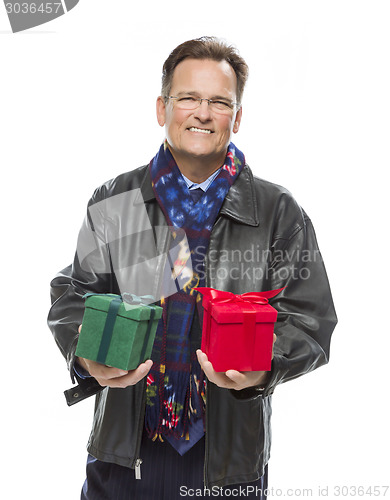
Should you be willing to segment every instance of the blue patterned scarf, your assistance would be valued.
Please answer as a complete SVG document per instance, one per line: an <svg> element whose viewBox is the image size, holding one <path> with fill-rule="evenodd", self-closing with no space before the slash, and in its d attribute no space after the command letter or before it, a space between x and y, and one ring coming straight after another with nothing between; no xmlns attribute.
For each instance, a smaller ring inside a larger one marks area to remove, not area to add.
<svg viewBox="0 0 390 500"><path fill-rule="evenodd" d="M153 365L147 379L147 401L145 423L149 436L154 439L167 435L188 439L189 426L196 420L204 418L205 392L204 375L197 360L195 351L200 345L200 328L198 338L191 338L196 330L192 325L196 313L202 318L200 295L192 288L204 285L204 259L209 243L211 231L227 193L239 174L245 162L244 155L230 142L224 165L208 189L196 203L192 200L188 187L168 147L166 141L149 165L154 193L168 224L171 228L173 245L168 273L175 272L177 292L162 299L163 315L158 326L152 354Z"/></svg>

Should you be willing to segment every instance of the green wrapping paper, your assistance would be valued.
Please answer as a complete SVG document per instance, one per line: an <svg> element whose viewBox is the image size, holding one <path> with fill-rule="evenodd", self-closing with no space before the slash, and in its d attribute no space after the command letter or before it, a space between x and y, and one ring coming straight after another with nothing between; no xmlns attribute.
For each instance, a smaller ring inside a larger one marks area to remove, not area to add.
<svg viewBox="0 0 390 500"><path fill-rule="evenodd" d="M147 306L141 302L143 298L128 294L123 295L130 297L131 303L122 300L121 295L109 294L86 294L85 310L80 334L75 355L81 357L124 370L136 369L141 363L150 358L158 322L162 314L162 308L152 304Z"/></svg>

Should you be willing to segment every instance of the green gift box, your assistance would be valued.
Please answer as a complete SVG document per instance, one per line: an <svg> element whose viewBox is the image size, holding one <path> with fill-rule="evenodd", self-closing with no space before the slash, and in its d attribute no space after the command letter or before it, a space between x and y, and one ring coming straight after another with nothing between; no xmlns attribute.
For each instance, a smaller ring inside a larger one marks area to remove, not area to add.
<svg viewBox="0 0 390 500"><path fill-rule="evenodd" d="M150 358L158 322L162 315L162 308L153 304L148 305L143 302L154 298L150 296L138 297L132 294L117 295L113 294L85 294L85 310L75 355L81 357L124 370L131 370L137 368L139 364Z"/></svg>

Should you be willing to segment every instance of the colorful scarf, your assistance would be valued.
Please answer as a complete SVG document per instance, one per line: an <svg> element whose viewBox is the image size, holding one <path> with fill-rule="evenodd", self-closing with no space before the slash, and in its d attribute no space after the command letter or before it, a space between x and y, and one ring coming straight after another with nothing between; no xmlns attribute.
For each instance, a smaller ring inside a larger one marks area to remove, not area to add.
<svg viewBox="0 0 390 500"><path fill-rule="evenodd" d="M224 165L208 189L196 203L191 198L188 187L168 147L166 141L149 165L154 193L159 204L171 229L173 245L168 272L174 273L177 292L162 299L163 315L158 326L152 354L153 366L147 378L147 400L145 424L150 438L163 440L162 436L166 435L188 439L189 425L199 419L204 419L205 391L204 375L197 360L195 349L200 347L200 328L192 325L197 312L202 319L201 296L193 288L197 286L205 286L204 277L204 259L209 243L211 232L223 202L228 191L238 176L245 162L244 155L230 142ZM190 338L197 330L199 330L198 338Z"/></svg>

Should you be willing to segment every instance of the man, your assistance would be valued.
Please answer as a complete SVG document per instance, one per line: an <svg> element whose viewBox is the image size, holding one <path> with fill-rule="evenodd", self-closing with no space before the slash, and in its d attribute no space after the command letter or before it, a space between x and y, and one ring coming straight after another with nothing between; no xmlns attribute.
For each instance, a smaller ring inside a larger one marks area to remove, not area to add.
<svg viewBox="0 0 390 500"><path fill-rule="evenodd" d="M270 423L272 394L277 385L313 370L328 362L331 334L337 321L326 275L310 219L284 188L254 177L241 152L231 142L232 135L238 132L242 116L241 100L248 72L246 63L233 48L213 38L206 37L183 43L172 52L163 67L162 95L157 99L157 120L166 130L166 140L150 164L122 175L98 188L90 201L85 224L81 231L74 263L52 280L52 306L49 316L49 325L68 363L72 378L77 377L80 386L67 392L69 404L96 393L95 417L88 447L87 477L82 494L83 499L171 499L208 494L219 487L218 495L266 498L267 470L271 444ZM216 372L200 348L202 307L197 285L238 293L285 288L271 302L278 312L271 372ZM83 315L85 293L151 293L162 301L163 316L159 323L151 359L128 372L74 356Z"/></svg>

